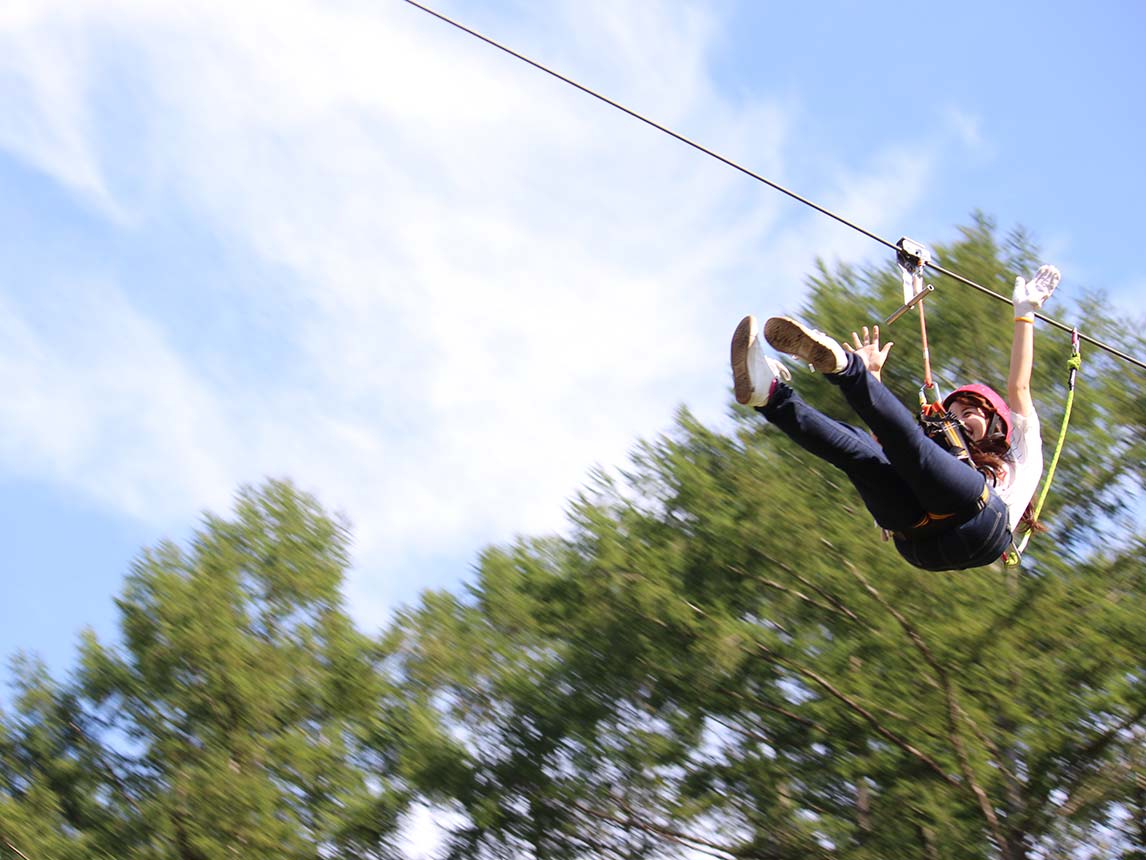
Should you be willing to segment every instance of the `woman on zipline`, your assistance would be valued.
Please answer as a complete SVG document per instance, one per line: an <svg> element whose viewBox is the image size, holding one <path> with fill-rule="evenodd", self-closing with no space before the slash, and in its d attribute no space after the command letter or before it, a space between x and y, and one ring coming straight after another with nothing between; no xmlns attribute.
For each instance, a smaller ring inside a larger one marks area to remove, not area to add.
<svg viewBox="0 0 1146 860"><path fill-rule="evenodd" d="M730 349L736 401L754 408L800 446L845 472L879 526L891 533L897 550L911 565L928 570L957 570L986 566L1000 559L1011 544L1012 534L1024 517L1030 527L1029 507L1043 469L1040 428L1030 392L1035 312L1050 297L1061 278L1056 268L1044 265L1030 282L1017 277L1013 294L1014 324L1007 401L985 385L973 384L954 390L943 403L961 424L973 467L927 436L915 417L881 382L881 371L893 343L880 346L878 327L853 334L854 348L784 316L767 319L763 336L776 351L803 359L835 385L877 438L861 429L829 418L808 405L786 382L792 377L785 366L763 353L754 316L745 317L736 328Z"/></svg>

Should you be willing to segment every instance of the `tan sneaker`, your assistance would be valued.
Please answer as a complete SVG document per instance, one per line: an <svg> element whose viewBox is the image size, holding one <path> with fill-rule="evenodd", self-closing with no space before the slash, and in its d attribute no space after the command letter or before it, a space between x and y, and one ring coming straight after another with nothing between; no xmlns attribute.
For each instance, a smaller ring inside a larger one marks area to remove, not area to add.
<svg viewBox="0 0 1146 860"><path fill-rule="evenodd" d="M779 352L794 356L809 364L817 371L823 373L837 373L843 370L847 362L847 356L840 344L823 332L805 327L797 321L786 317L774 317L767 320L764 327L764 337L771 346Z"/></svg>

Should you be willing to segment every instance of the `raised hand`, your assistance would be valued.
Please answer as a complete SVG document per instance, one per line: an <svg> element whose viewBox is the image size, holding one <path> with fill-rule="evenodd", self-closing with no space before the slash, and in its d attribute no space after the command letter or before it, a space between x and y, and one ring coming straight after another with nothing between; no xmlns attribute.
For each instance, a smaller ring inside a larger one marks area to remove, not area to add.
<svg viewBox="0 0 1146 860"><path fill-rule="evenodd" d="M1021 276L1016 278L1013 294L1013 302L1015 319L1033 322L1035 311L1042 307L1053 293L1061 278L1059 271L1052 265L1043 265L1029 282Z"/></svg>
<svg viewBox="0 0 1146 860"><path fill-rule="evenodd" d="M867 368L877 379L881 378L882 368L886 361L890 350L894 343L889 341L881 349L879 338L879 327L874 325L870 331L865 325L859 333L853 331L852 336L854 343L854 347L845 342L842 345L846 351L857 353L863 360Z"/></svg>

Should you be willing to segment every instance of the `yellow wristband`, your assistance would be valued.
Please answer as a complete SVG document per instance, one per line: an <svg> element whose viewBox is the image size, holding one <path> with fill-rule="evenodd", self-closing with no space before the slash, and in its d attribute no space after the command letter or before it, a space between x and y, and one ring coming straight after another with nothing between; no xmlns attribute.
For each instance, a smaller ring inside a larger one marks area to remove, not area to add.
<svg viewBox="0 0 1146 860"><path fill-rule="evenodd" d="M1018 316L1014 318L1014 323L1023 322L1031 324L1035 323L1034 322L1034 318L1025 316Z"/></svg>

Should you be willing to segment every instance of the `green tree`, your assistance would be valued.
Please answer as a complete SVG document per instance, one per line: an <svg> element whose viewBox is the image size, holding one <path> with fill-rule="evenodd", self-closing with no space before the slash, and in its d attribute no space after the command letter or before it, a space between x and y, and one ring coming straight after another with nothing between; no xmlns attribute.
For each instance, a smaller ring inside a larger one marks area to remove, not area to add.
<svg viewBox="0 0 1146 860"><path fill-rule="evenodd" d="M999 568L937 575L911 569L883 542L843 475L802 452L753 414L743 414L733 437L716 433L683 412L672 432L639 448L628 471L615 480L600 476L573 508L573 534L565 540L528 541L484 554L475 582L462 597L433 593L398 622L393 647L410 694L436 703L437 731L459 748L447 783L424 783L465 814L451 847L458 857L660 856L677 850L757 858L1029 858L1038 850L1061 856L1106 837L1122 822L1116 850L1141 850L1140 744L1146 704L1146 568L1134 501L1143 486L1143 375L1092 350L1087 357L1069 443L1046 516L1053 530L1036 538L1018 575ZM944 388L972 378L1003 386L1009 349L1010 310L957 286L945 286L928 304L929 334ZM900 283L893 270L822 269L812 278L807 317L839 337L897 306ZM942 263L1003 294L1037 262L1031 243L1019 232L1000 242L988 220L979 217L951 246L935 249ZM1062 410L1069 339L1040 330L1034 393L1051 443ZM1060 304L1058 314L1084 319L1086 332L1142 354L1141 334L1119 327L1099 296ZM918 335L907 318L895 327L896 358L885 377L910 403L919 384ZM851 417L832 388L794 368L801 391L832 415Z"/></svg>
<svg viewBox="0 0 1146 860"><path fill-rule="evenodd" d="M341 590L348 562L346 529L288 483L272 482L240 493L233 520L209 515L185 551L169 542L141 553L120 601L123 646L107 647L89 635L82 649L80 675L73 691L57 691L40 679L18 704L17 719L4 725L6 746L23 757L6 759L1 828L13 831L12 846L37 860L70 857L72 843L90 848L86 855L191 860L222 858L316 858L340 849L357 858L386 854L407 794L388 779L386 696L376 645L355 630L344 609ZM37 824L57 841L33 853L15 844L18 837L29 838L22 824L47 811Z"/></svg>
<svg viewBox="0 0 1146 860"><path fill-rule="evenodd" d="M898 560L841 474L803 452L751 412L736 410L731 432L716 432L682 411L670 433L638 446L625 472L598 475L572 505L569 536L528 539L483 553L475 580L459 594L429 592L374 641L354 630L340 596L348 561L346 528L285 482L242 491L232 519L209 516L184 550L168 542L140 554L121 597L122 643L111 648L88 635L75 682L59 685L34 661L21 664L12 712L0 715L0 859L7 860L392 857L403 811L428 801L450 826L450 858L534 858L695 856L835 860L1075 857L1083 847L1128 860L1146 853L1146 795L1141 786L1146 707L1146 570L1140 501L1146 471L1144 374L1088 349L1069 439L1045 516L1050 532L1036 536L1019 572L992 568L953 574L925 574ZM1003 385L1010 323L1008 310L961 287L945 285L926 306L937 377L945 389L970 379ZM820 267L811 280L806 316L839 337L895 308L900 284L893 270ZM934 249L941 262L1002 294L1038 260L1021 232L1000 240L992 223L979 216L951 245ZM1061 332L1039 329L1034 389L1048 442L1062 414L1068 345ZM1056 303L1056 317L1082 319L1086 333L1142 355L1146 326L1122 324L1100 294ZM884 378L911 403L919 382L918 333L908 316L889 333L898 346ZM832 387L794 368L799 390L830 414L851 419Z"/></svg>
<svg viewBox="0 0 1146 860"><path fill-rule="evenodd" d="M10 720L0 713L0 858L50 858L68 860L108 856L109 843L103 839L115 829L97 798L104 785L96 774L102 765L100 749L86 742L84 734L84 718L76 698L53 682L40 662L21 657L14 663L16 718Z"/></svg>

